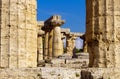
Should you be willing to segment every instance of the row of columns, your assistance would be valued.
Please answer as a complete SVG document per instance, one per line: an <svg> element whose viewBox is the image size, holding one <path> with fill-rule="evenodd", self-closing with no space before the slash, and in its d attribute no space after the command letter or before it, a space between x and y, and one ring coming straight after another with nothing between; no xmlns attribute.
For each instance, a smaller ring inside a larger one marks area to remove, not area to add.
<svg viewBox="0 0 120 79"><path fill-rule="evenodd" d="M75 42L77 37L79 37L83 39L83 34L81 33L74 33L70 32L70 29L64 28L65 29L61 28L60 29L60 24L59 26L55 26L51 25L51 22L49 25L49 21L51 21L50 19L45 22L46 23L42 22L40 23L39 21L38 23L38 46L37 44L38 48L38 62L44 59L49 59L47 58L52 59L53 57L55 58L61 55L63 55L64 51L64 43L63 41L66 37L66 46L67 52L65 52L71 56L73 56L74 51L75 47ZM52 19L54 18L56 17L52 17ZM44 39L44 40L42 39L43 37Z"/></svg>

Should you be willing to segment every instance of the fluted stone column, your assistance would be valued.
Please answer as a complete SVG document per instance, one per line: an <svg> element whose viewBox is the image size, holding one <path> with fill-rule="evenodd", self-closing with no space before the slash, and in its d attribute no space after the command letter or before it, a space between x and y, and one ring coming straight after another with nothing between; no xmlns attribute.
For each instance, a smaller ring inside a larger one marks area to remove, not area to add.
<svg viewBox="0 0 120 79"><path fill-rule="evenodd" d="M0 41L1 39L0 46L0 68L13 68L30 67L36 67L37 65L37 29L36 12L36 0L0 0L0 34Z"/></svg>
<svg viewBox="0 0 120 79"><path fill-rule="evenodd" d="M53 55L53 29L50 29L49 33L48 42L48 58L52 59Z"/></svg>
<svg viewBox="0 0 120 79"><path fill-rule="evenodd" d="M47 31L45 31L45 35L44 42L44 59L47 59L48 57L48 40L49 32Z"/></svg>
<svg viewBox="0 0 120 79"><path fill-rule="evenodd" d="M44 25L44 21L38 21L37 27L38 31L37 42L37 65L39 65L39 61L40 63L42 59L43 61L43 39L45 32L42 30L41 29Z"/></svg>
<svg viewBox="0 0 120 79"><path fill-rule="evenodd" d="M60 26L56 26L54 27L54 31L53 44L53 56L56 57L57 57L63 54L63 51L61 51L63 46L62 45L61 34L61 30Z"/></svg>
<svg viewBox="0 0 120 79"><path fill-rule="evenodd" d="M39 31L37 41L37 58L38 64L42 59L43 61L43 39L44 31L40 30Z"/></svg>
<svg viewBox="0 0 120 79"><path fill-rule="evenodd" d="M120 6L119 5L120 1L118 0L97 0L99 1L91 0L87 0L87 14L86 35L87 46L90 57L90 61L89 66L91 67L95 66L96 67L119 67L120 65L120 63L118 61L120 60L119 56L120 56L119 52L120 52L119 48L120 44L119 36L120 28L120 23L119 19L120 15L120 9L119 11Z"/></svg>
<svg viewBox="0 0 120 79"><path fill-rule="evenodd" d="M64 41L65 37L63 33L61 33L61 41L62 39L61 51L62 52L64 53Z"/></svg>
<svg viewBox="0 0 120 79"><path fill-rule="evenodd" d="M75 46L75 41L76 39L74 35L67 35L66 38L66 43L67 53L71 55L72 57L73 55L73 54Z"/></svg>

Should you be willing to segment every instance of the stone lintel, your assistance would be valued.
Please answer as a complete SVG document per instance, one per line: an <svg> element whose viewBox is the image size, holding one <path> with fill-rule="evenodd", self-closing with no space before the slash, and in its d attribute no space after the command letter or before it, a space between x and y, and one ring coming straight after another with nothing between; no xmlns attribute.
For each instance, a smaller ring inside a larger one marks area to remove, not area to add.
<svg viewBox="0 0 120 79"><path fill-rule="evenodd" d="M64 33L66 36L66 34L70 34L70 29L68 28L61 28L61 33Z"/></svg>
<svg viewBox="0 0 120 79"><path fill-rule="evenodd" d="M39 28L44 26L44 21L38 21L37 24Z"/></svg>
<svg viewBox="0 0 120 79"><path fill-rule="evenodd" d="M75 32L71 32L70 34L76 36L76 37L80 37L84 35L84 33Z"/></svg>

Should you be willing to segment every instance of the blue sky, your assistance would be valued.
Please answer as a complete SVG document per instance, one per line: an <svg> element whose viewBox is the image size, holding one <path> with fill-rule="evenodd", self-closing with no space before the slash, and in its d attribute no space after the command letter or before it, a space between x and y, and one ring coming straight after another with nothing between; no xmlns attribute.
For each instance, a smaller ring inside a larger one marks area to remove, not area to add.
<svg viewBox="0 0 120 79"><path fill-rule="evenodd" d="M37 0L37 20L40 21L44 21L50 17L51 16L57 14L57 15L61 15L62 16L62 20L63 19L67 22L61 27L66 28L70 28L72 32L85 32L85 14L86 16L85 12L86 14L85 9L85 0Z"/></svg>

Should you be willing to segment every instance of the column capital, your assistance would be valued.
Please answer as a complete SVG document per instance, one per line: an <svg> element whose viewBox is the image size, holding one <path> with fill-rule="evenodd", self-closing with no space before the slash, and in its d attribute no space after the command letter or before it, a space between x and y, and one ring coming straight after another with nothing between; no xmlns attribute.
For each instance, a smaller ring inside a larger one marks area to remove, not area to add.
<svg viewBox="0 0 120 79"><path fill-rule="evenodd" d="M53 15L55 16L51 16L48 20L45 21L45 27L54 28L54 27L63 25L65 22L64 20L61 20L61 16L57 15Z"/></svg>

